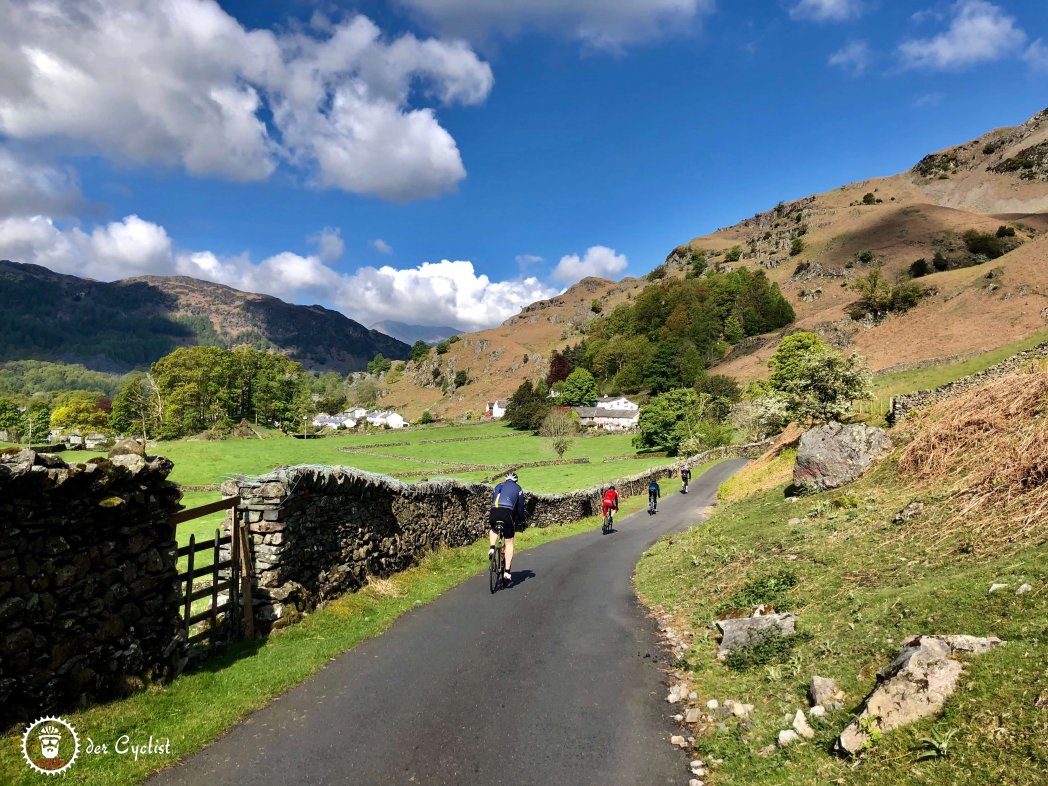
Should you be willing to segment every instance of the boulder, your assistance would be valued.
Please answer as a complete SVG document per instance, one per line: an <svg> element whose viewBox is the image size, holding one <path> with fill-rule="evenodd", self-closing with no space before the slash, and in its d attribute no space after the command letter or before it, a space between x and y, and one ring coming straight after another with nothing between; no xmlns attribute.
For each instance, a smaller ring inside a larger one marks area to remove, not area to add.
<svg viewBox="0 0 1048 786"><path fill-rule="evenodd" d="M721 620L716 623L722 634L718 657L723 657L733 649L753 645L769 635L787 635L795 633L797 617L789 612L780 614L768 614L743 618Z"/></svg>
<svg viewBox="0 0 1048 786"><path fill-rule="evenodd" d="M834 422L807 431L800 439L793 478L795 486L813 491L824 491L840 487L856 480L876 461L891 450L891 440L884 430L860 424L844 425Z"/></svg>
<svg viewBox="0 0 1048 786"><path fill-rule="evenodd" d="M116 456L129 455L136 455L145 458L146 454L144 445L135 439L126 438L117 442L109 451L108 455L111 459Z"/></svg>
<svg viewBox="0 0 1048 786"><path fill-rule="evenodd" d="M871 740L871 730L885 732L938 713L956 688L963 664L949 657L956 652L981 655L1003 643L995 637L983 638L968 636L916 636L904 642L904 647L886 669L879 674L875 688L865 699L856 718L844 730L835 742L834 751L844 755L855 755L862 751Z"/></svg>

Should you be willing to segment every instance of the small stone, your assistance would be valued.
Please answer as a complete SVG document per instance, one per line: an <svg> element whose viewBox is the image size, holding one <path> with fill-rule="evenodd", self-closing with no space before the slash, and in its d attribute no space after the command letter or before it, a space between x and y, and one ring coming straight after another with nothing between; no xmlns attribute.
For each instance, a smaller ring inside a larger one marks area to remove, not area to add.
<svg viewBox="0 0 1048 786"><path fill-rule="evenodd" d="M684 720L687 723L691 724L700 722L702 716L700 708L691 708L687 710Z"/></svg>
<svg viewBox="0 0 1048 786"><path fill-rule="evenodd" d="M784 747L800 739L800 738L796 731L791 729L789 730L783 730L778 733L778 744L780 747Z"/></svg>
<svg viewBox="0 0 1048 786"><path fill-rule="evenodd" d="M710 699L706 704L707 708L711 710L716 710L719 706L719 702L715 699Z"/></svg>
<svg viewBox="0 0 1048 786"><path fill-rule="evenodd" d="M807 739L812 739L815 735L815 731L810 727L802 710L798 710L795 716L792 724L793 728L799 735Z"/></svg>
<svg viewBox="0 0 1048 786"><path fill-rule="evenodd" d="M676 722L680 723L684 721L684 715L678 713L678 714L674 715L673 718Z"/></svg>
<svg viewBox="0 0 1048 786"><path fill-rule="evenodd" d="M1017 595L1025 594L1032 591L1033 587L1027 583L1023 583L1016 591Z"/></svg>
<svg viewBox="0 0 1048 786"><path fill-rule="evenodd" d="M839 693L838 687L834 680L815 675L811 679L808 692L809 699L812 706L819 705L826 706L827 702L836 697Z"/></svg>
<svg viewBox="0 0 1048 786"><path fill-rule="evenodd" d="M670 742L672 745L677 746L683 748L687 747L688 744L684 737L679 735L675 735L671 737Z"/></svg>
<svg viewBox="0 0 1048 786"><path fill-rule="evenodd" d="M701 778L701 777L705 776L706 772L704 768L700 767L692 767L692 773L696 776Z"/></svg>
<svg viewBox="0 0 1048 786"><path fill-rule="evenodd" d="M704 761L699 759L695 759L690 762L689 766L693 769L700 768L704 766Z"/></svg>
<svg viewBox="0 0 1048 786"><path fill-rule="evenodd" d="M989 589L989 593L994 593L1000 590L1007 588L1009 585L1005 583L992 583Z"/></svg>
<svg viewBox="0 0 1048 786"><path fill-rule="evenodd" d="M696 692L690 692L688 695L689 700L694 701L698 699L698 696Z"/></svg>
<svg viewBox="0 0 1048 786"><path fill-rule="evenodd" d="M694 778L689 780L689 786L704 786L704 782L696 778Z"/></svg>
<svg viewBox="0 0 1048 786"><path fill-rule="evenodd" d="M825 708L821 705L816 705L809 710L809 715L812 717L823 717L827 714Z"/></svg>
<svg viewBox="0 0 1048 786"><path fill-rule="evenodd" d="M753 705L748 704L734 703L731 709L734 716L741 719L747 718L753 709Z"/></svg>
<svg viewBox="0 0 1048 786"><path fill-rule="evenodd" d="M791 518L787 521L788 525L793 526L801 524L801 519L796 517L792 518Z"/></svg>

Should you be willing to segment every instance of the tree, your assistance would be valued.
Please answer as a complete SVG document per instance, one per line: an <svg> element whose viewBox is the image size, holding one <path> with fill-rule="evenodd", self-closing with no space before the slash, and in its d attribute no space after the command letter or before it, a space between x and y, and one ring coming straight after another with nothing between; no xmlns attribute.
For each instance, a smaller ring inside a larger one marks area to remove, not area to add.
<svg viewBox="0 0 1048 786"><path fill-rule="evenodd" d="M675 455L683 441L698 434L702 423L713 419L710 415L711 398L707 395L698 393L692 388L678 388L656 396L640 408L639 419L639 433L633 440L637 447L664 450Z"/></svg>
<svg viewBox="0 0 1048 786"><path fill-rule="evenodd" d="M378 383L373 377L364 377L358 381L349 389L348 400L351 405L359 407L369 407L375 404L381 391Z"/></svg>
<svg viewBox="0 0 1048 786"><path fill-rule="evenodd" d="M392 361L386 358L379 352L367 365L367 370L370 375L379 375L388 371L392 365Z"/></svg>
<svg viewBox="0 0 1048 786"><path fill-rule="evenodd" d="M565 355L554 350L551 356L550 363L550 368L546 380L547 384L551 386L558 382L566 380L572 369L566 355Z"/></svg>
<svg viewBox="0 0 1048 786"><path fill-rule="evenodd" d="M543 382L536 386L529 380L525 380L517 389L508 401L505 417L506 422L514 429L536 431L541 425L551 406L548 397L548 390Z"/></svg>
<svg viewBox="0 0 1048 786"><path fill-rule="evenodd" d="M115 397L109 419L111 429L120 434L140 434L144 441L155 434L160 421L157 403L157 392L147 374L135 374Z"/></svg>
<svg viewBox="0 0 1048 786"><path fill-rule="evenodd" d="M410 357L415 363L419 363L428 357L430 351L430 347L424 340L417 340L412 346L410 352Z"/></svg>
<svg viewBox="0 0 1048 786"><path fill-rule="evenodd" d="M469 381L467 371L463 370L458 370L455 375L454 382L455 387L458 388L467 385Z"/></svg>
<svg viewBox="0 0 1048 786"><path fill-rule="evenodd" d="M769 362L772 375L769 384L769 392L780 396L788 417L802 423L820 423L844 418L849 414L853 400L871 398L871 376L864 363L854 354L847 358L811 333L798 333L789 336L781 342Z"/></svg>
<svg viewBox="0 0 1048 786"><path fill-rule="evenodd" d="M598 396L597 384L592 374L585 369L579 368L572 372L566 379L561 392L561 401L568 406L593 406Z"/></svg>
<svg viewBox="0 0 1048 786"><path fill-rule="evenodd" d="M552 408L543 420L539 430L539 435L547 439L560 460L563 456L570 447L577 431L577 427L574 419L570 413L559 408Z"/></svg>
<svg viewBox="0 0 1048 786"><path fill-rule="evenodd" d="M69 431L76 430L83 432L107 431L109 427L109 417L106 412L98 408L91 402L84 400L75 400L57 408L51 413L50 424L51 428Z"/></svg>
<svg viewBox="0 0 1048 786"><path fill-rule="evenodd" d="M742 255L742 249L740 245L735 245L725 252L725 261L731 263L739 261Z"/></svg>
<svg viewBox="0 0 1048 786"><path fill-rule="evenodd" d="M726 319L724 325L724 339L730 344L736 344L742 340L745 336L743 326L738 317L733 314Z"/></svg>
<svg viewBox="0 0 1048 786"><path fill-rule="evenodd" d="M863 195L862 202L865 205L872 205L876 204L877 200L875 194L871 192L868 192Z"/></svg>
<svg viewBox="0 0 1048 786"><path fill-rule="evenodd" d="M17 402L13 399L4 397L0 397L0 431L10 431L17 430L18 425L22 415L21 410Z"/></svg>
<svg viewBox="0 0 1048 786"><path fill-rule="evenodd" d="M422 425L430 424L435 422L435 419L429 410L425 410L420 417L418 422Z"/></svg>
<svg viewBox="0 0 1048 786"><path fill-rule="evenodd" d="M49 405L42 401L32 401L26 408L19 421L18 430L27 440L31 444L34 439L46 438L50 425L51 411Z"/></svg>

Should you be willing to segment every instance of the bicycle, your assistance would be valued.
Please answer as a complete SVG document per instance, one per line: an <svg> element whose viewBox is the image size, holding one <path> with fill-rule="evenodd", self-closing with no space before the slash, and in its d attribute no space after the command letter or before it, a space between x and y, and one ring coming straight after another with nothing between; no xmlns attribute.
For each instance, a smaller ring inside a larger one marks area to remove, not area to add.
<svg viewBox="0 0 1048 786"><path fill-rule="evenodd" d="M502 523L496 523L494 529L497 535L496 542L493 547L494 551L489 558L489 583L490 591L493 595L499 588L503 581L503 575L505 567L505 542Z"/></svg>
<svg viewBox="0 0 1048 786"><path fill-rule="evenodd" d="M608 510L604 517L602 525L602 534L608 534L613 531L613 510Z"/></svg>
<svg viewBox="0 0 1048 786"><path fill-rule="evenodd" d="M652 515L656 514L657 510L657 500L654 495L649 495L648 515Z"/></svg>
<svg viewBox="0 0 1048 786"><path fill-rule="evenodd" d="M689 483L686 479L682 483L682 493L687 495L688 491L688 487Z"/></svg>

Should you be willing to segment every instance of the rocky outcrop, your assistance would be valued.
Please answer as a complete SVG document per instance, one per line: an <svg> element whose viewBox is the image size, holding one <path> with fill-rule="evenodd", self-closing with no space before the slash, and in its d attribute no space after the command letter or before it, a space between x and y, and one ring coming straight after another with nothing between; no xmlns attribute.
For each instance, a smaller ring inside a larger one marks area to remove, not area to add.
<svg viewBox="0 0 1048 786"><path fill-rule="evenodd" d="M165 479L173 466L168 459L126 455L69 465L55 456L27 450L0 452L0 726L77 706L89 698L103 698L120 692L136 681L161 679L176 673L185 661L186 643L179 611L181 594L176 578L176 546L168 519L179 508L180 491Z"/></svg>
<svg viewBox="0 0 1048 786"><path fill-rule="evenodd" d="M1000 639L993 637L984 638L959 635L941 636L916 636L904 642L904 647L886 669L878 675L876 687L865 699L855 720L846 727L835 743L834 750L843 755L857 755L871 742L873 732L885 732L938 713L955 690L962 671L962 663L951 658L954 653L981 654L1003 644Z"/></svg>
<svg viewBox="0 0 1048 786"><path fill-rule="evenodd" d="M878 459L891 450L891 440L884 430L860 424L844 425L834 422L807 431L800 439L793 478L794 485L812 491L824 491L840 487L856 480Z"/></svg>

